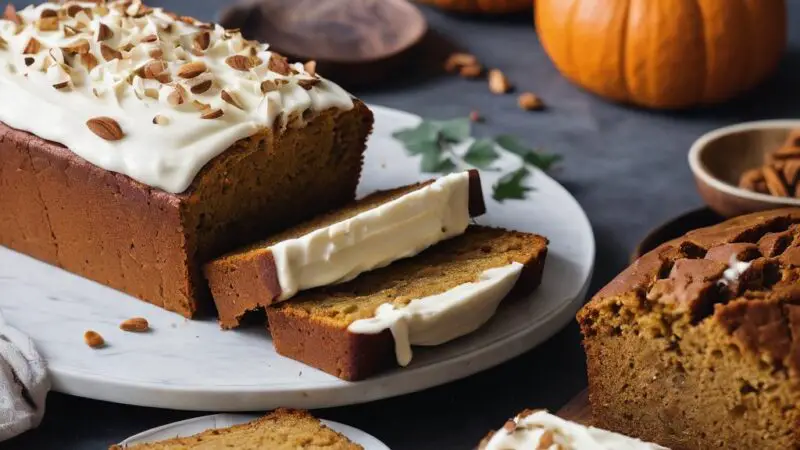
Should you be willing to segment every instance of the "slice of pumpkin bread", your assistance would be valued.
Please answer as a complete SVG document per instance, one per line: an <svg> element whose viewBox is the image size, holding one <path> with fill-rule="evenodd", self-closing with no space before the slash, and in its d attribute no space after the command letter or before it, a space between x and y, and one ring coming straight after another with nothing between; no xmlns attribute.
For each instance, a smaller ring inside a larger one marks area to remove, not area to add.
<svg viewBox="0 0 800 450"><path fill-rule="evenodd" d="M438 179L375 193L339 209L293 227L268 239L246 247L208 263L204 269L218 312L222 328L236 328L248 312L259 311L273 303L285 300L306 289L349 280L366 271L385 266L398 259L409 257L440 241L463 233L472 217L482 215L485 211L478 172L473 170L448 175Z"/></svg>
<svg viewBox="0 0 800 450"><path fill-rule="evenodd" d="M739 217L713 227L695 230L646 254L603 289L578 314L587 356L590 397L595 425L664 445L674 449L800 449L800 208L770 211Z"/></svg>
<svg viewBox="0 0 800 450"><path fill-rule="evenodd" d="M501 300L509 295L526 295L539 285L547 252L547 239L533 234L470 225L465 234L439 243L413 258L398 261L387 267L366 273L347 283L323 287L303 292L290 301L267 308L269 326L275 347L279 353L347 380L359 380L392 366L408 364L411 358L410 345L438 345L474 331L491 318Z"/></svg>
<svg viewBox="0 0 800 450"><path fill-rule="evenodd" d="M124 447L131 450L220 450L225 449L248 450L363 450L362 446L354 443L341 434L332 430L305 411L285 409L278 409L264 417L251 422L226 428L209 430L190 437L176 438L158 442ZM121 450L124 448L116 445L109 450Z"/></svg>

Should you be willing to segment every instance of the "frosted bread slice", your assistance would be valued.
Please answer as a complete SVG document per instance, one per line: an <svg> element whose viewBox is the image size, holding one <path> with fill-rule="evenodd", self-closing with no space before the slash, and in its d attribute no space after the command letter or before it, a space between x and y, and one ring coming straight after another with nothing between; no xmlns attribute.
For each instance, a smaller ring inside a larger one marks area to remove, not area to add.
<svg viewBox="0 0 800 450"><path fill-rule="evenodd" d="M514 418L507 421L501 429L489 433L480 443L477 450L529 450L533 449L586 450L669 450L664 447L594 427L587 427L577 423L566 420L542 410L525 410Z"/></svg>
<svg viewBox="0 0 800 450"><path fill-rule="evenodd" d="M362 379L387 368L408 364L412 356L410 345L432 346L441 344L474 331L490 319L501 301L510 294L527 294L539 285L547 252L547 239L533 234L470 225L463 235L441 242L412 258L398 261L387 267L366 273L351 281L302 292L290 301L267 308L269 327L276 350L281 354L322 370L346 380Z"/></svg>
<svg viewBox="0 0 800 450"><path fill-rule="evenodd" d="M332 430L305 411L285 409L278 409L264 417L251 422L226 428L209 430L191 437L175 438L163 441L126 447L131 450L211 450L226 449L249 450L364 450L362 446L354 443L344 436ZM109 450L122 450L122 447L114 445Z"/></svg>
<svg viewBox="0 0 800 450"><path fill-rule="evenodd" d="M204 269L218 312L222 328L233 328L239 325L247 312L260 310L274 303L288 299L302 290L350 280L364 272L385 266L396 260L412 256L440 241L462 234L472 218L485 212L478 172L473 170L444 176L439 179L375 193L344 207L289 229L266 240L239 250L208 263Z"/></svg>

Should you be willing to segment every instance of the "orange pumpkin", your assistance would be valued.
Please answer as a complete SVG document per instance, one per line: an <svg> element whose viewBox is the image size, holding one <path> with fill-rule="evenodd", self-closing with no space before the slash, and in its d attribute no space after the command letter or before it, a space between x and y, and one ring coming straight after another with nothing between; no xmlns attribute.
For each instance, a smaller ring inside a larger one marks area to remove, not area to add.
<svg viewBox="0 0 800 450"><path fill-rule="evenodd" d="M754 86L764 80L776 67L786 46L786 7L785 0L535 0L535 20L540 41L553 63L566 78L588 90L609 99L653 108L674 109L724 101Z"/></svg>
<svg viewBox="0 0 800 450"><path fill-rule="evenodd" d="M502 14L530 10L532 6L533 0L418 0L419 2L436 6L442 9L456 12L469 13L477 13Z"/></svg>

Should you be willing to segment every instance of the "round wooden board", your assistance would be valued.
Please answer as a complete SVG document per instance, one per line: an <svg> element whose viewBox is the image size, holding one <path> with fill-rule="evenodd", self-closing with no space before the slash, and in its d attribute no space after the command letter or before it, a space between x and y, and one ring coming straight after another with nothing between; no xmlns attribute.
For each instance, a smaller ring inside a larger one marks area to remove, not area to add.
<svg viewBox="0 0 800 450"><path fill-rule="evenodd" d="M304 61L315 60L319 72L347 87L360 86L377 83L385 79L405 62L411 63L408 50L420 42L427 31L427 22L417 7L406 0L243 0L222 11L219 22L227 28L239 28L247 38L269 43L272 48L294 60Z"/></svg>

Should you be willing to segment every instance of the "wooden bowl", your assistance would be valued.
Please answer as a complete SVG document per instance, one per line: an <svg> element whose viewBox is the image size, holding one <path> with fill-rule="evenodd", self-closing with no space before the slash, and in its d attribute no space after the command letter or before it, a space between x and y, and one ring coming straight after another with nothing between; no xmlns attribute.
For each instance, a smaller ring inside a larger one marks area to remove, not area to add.
<svg viewBox="0 0 800 450"><path fill-rule="evenodd" d="M766 154L775 150L783 144L790 131L800 129L800 120L766 120L739 124L718 129L704 135L695 142L689 151L689 161L700 195L711 209L725 217L732 217L753 212L789 206L800 206L800 199L796 198L774 196L753 192L737 187L741 175L744 171L761 166Z"/></svg>
<svg viewBox="0 0 800 450"><path fill-rule="evenodd" d="M302 61L313 60L317 61L317 70L326 77L348 86L369 84L381 81L387 74L409 71L400 67L408 50L421 41L427 31L427 22L418 8L406 0L242 0L220 13L220 23L227 28L239 28L246 37L268 43L270 47L292 59ZM413 71L413 60L407 63Z"/></svg>

